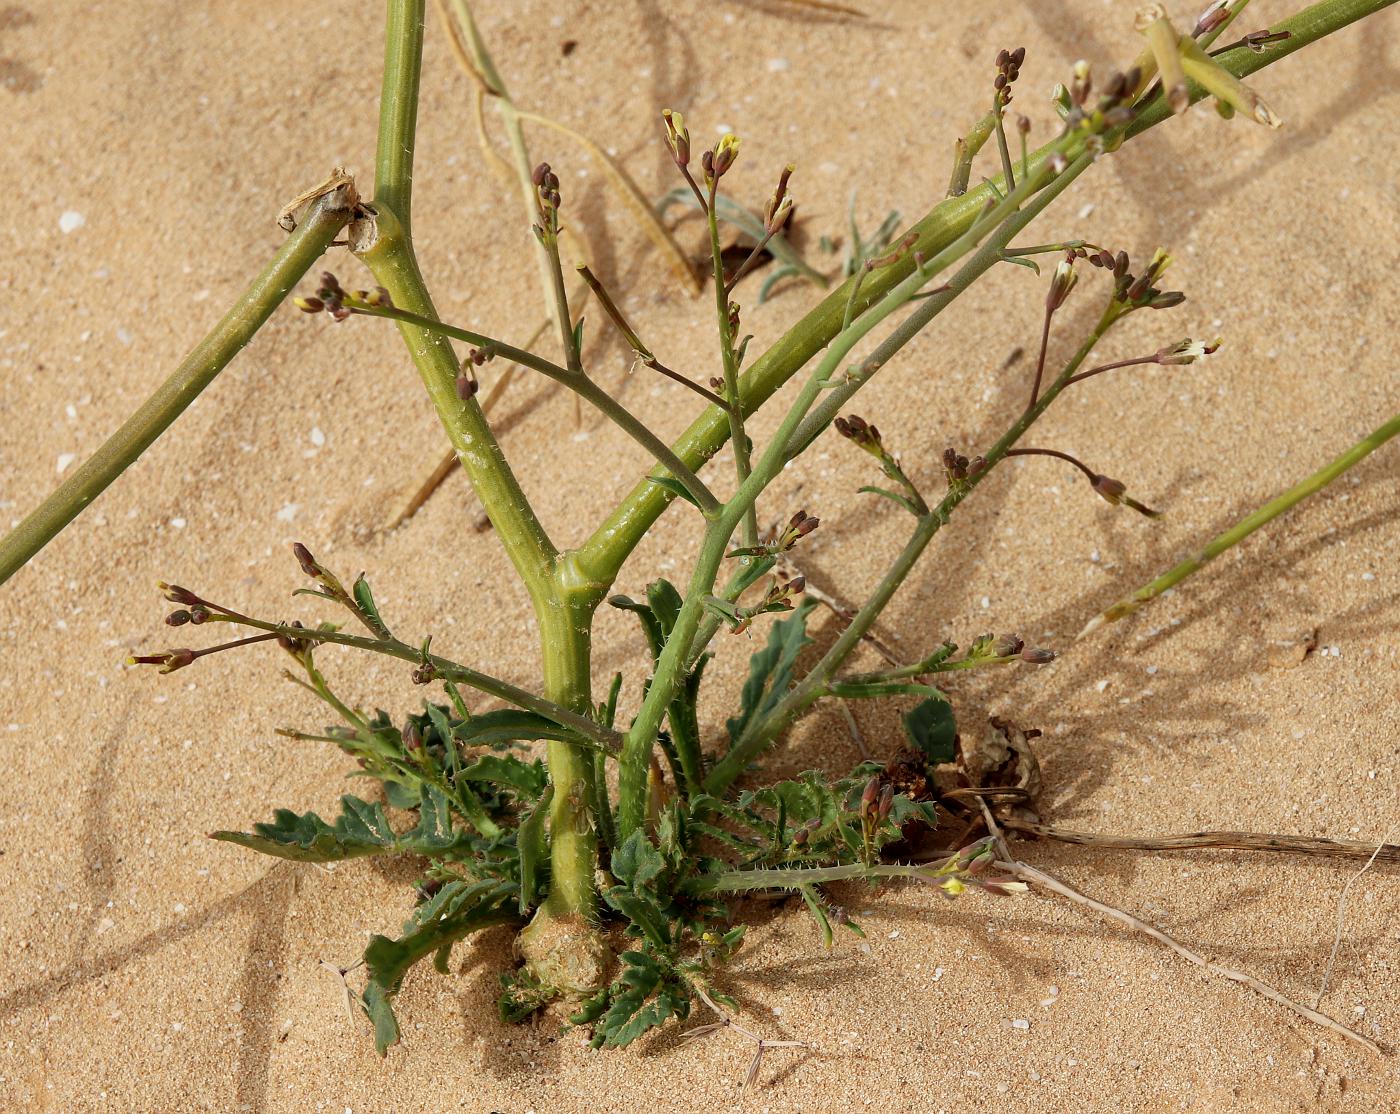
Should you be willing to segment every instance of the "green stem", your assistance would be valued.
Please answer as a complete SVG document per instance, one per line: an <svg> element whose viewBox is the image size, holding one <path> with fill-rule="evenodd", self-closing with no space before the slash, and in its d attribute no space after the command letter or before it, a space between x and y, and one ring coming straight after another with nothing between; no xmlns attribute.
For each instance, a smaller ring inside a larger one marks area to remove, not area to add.
<svg viewBox="0 0 1400 1114"><path fill-rule="evenodd" d="M596 800L594 758L583 745L566 741L553 740L548 743L547 757L550 779L554 792L550 807L551 884L549 894L540 912L545 917L594 916L596 904L594 880L598 839L591 811ZM554 701L585 717L591 712L591 622L596 600L580 600L558 604L552 611L540 617L545 693Z"/></svg>
<svg viewBox="0 0 1400 1114"><path fill-rule="evenodd" d="M1020 660L1020 655L1008 655L974 658L964 658L952 661L920 662L887 670L845 676L834 680L827 686L831 690L839 690L843 686L874 684L935 674L968 670L1014 663ZM835 691L835 695L842 695L840 691Z"/></svg>
<svg viewBox="0 0 1400 1114"><path fill-rule="evenodd" d="M592 713L589 660L591 618L604 590L581 577L575 562L555 549L516 480L475 398L459 399L455 384L461 368L447 338L437 329L402 319L398 324L441 421L513 565L531 597L541 639L546 698L585 719ZM423 0L390 0L391 41L387 45L380 137L381 171L391 189L387 196L377 196L377 240L360 254L398 308L435 322L437 315L416 261L411 239L395 207L407 208L411 192L414 110L394 106L393 102L418 99ZM587 808L592 796L592 763L583 745L551 740L547 753L554 796L551 805L551 893L540 914L545 920L566 915L591 919L597 909L592 881L596 840ZM528 161L514 113L464 2L456 4L483 74L499 95L531 213L534 208ZM540 257L547 298L552 287L548 260L542 250ZM394 33L415 42L395 43Z"/></svg>
<svg viewBox="0 0 1400 1114"><path fill-rule="evenodd" d="M750 415L840 333L850 287L845 284L831 293L751 365L740 381L740 406ZM674 496L653 484L642 483L608 516L579 551L579 563L596 583L611 583L624 562ZM1272 26L1273 30L1291 32L1291 38L1269 45L1259 53L1243 47L1220 55L1218 61L1237 76L1246 76L1358 20L1390 6L1395 0L1323 0ZM930 259L968 229L992 195L993 184L984 184L940 203L912 228L917 238L912 250ZM716 452L730 434L727 414L712 406L672 446L688 466L697 469ZM857 314L892 290L913 268L912 257L907 257L866 277L856 308ZM1165 101L1157 97L1128 127L1126 137L1134 137L1171 116ZM1033 176L1052 150L1049 144L1030 156L1028 173Z"/></svg>
<svg viewBox="0 0 1400 1114"><path fill-rule="evenodd" d="M617 733L599 724L586 714L553 699L546 699L510 683L435 654L429 654L427 660L443 679L460 683L542 716L589 739L594 746L610 753L618 748L620 738ZM417 665L424 660L421 649L394 638L374 638L328 629L313 629L272 622L241 615L215 615L210 618L309 642L336 644L381 654Z"/></svg>
<svg viewBox="0 0 1400 1114"><path fill-rule="evenodd" d="M1038 197L1022 214L1016 210L1039 186L1038 176L1049 173L1049 166L1041 166L959 238L908 276L867 312L857 317L832 343L803 388L749 476L707 529L684 604L658 661L649 690L625 740L619 774L620 835L624 838L643 822L646 797L645 775L652 747L667 707L682 681L684 665L696 643L702 617L704 596L711 591L731 533L762 491L780 473L785 464L830 423L838 407L879 369L890 355L919 332L950 300L928 299L900 325L842 385L833 386L833 375L854 346L881 322L912 300L928 280L972 249L992 229L1004 226L968 267L990 268L999 260L1001 248L1059 194L1068 181ZM1090 163L1088 154L1072 163L1059 177L1072 179ZM810 436L799 432L822 413ZM809 413L824 390L828 396L816 412ZM708 789L715 776L713 770L705 782ZM972 282L969 276L959 290Z"/></svg>
<svg viewBox="0 0 1400 1114"><path fill-rule="evenodd" d="M527 229L537 217L532 176L533 169L518 110L507 89L481 34L466 0L452 0L452 7L463 30L475 64L493 98L506 133L518 182L523 200ZM536 242L535 253L542 297L548 314L555 320L561 332L566 362L572 349L572 335L571 322L562 308L563 303L555 289L555 280L548 252L542 243Z"/></svg>
<svg viewBox="0 0 1400 1114"><path fill-rule="evenodd" d="M899 864L866 864L859 863L825 867L766 868L726 871L698 876L683 884L683 889L691 895L698 896L715 893L737 893L757 890L794 889L802 886L866 878L907 878L932 881L934 872L930 867Z"/></svg>
<svg viewBox="0 0 1400 1114"><path fill-rule="evenodd" d="M707 219L712 255L713 281L727 406L725 410L734 457L737 482L742 486L750 474L750 447L744 431L744 404L739 385L739 374L729 313L729 305L718 225L717 182L710 185ZM751 506L743 516L743 544L748 547L756 546L758 536L756 507Z"/></svg>
<svg viewBox="0 0 1400 1114"><path fill-rule="evenodd" d="M425 0L388 0L385 36L385 56L376 155L375 202L391 208L407 238L411 225L412 182L425 12Z"/></svg>
<svg viewBox="0 0 1400 1114"><path fill-rule="evenodd" d="M1198 571L1211 561L1305 499L1320 491L1400 432L1400 415L1396 415L1324 467L1264 505L1207 543L1197 555L1183 561L1145 586L1098 615L1081 631L1080 638L1106 624L1125 617Z"/></svg>
<svg viewBox="0 0 1400 1114"><path fill-rule="evenodd" d="M536 610L553 598L552 569L557 553L517 481L475 398L464 401L457 396L456 381L461 368L448 340L438 330L400 320L399 328L442 424L511 561L536 604ZM378 238L361 256L397 306L418 317L436 320L436 312L420 271L411 244L390 208L376 199Z"/></svg>
<svg viewBox="0 0 1400 1114"><path fill-rule="evenodd" d="M570 369L484 334L443 323L428 315L417 313L398 307L373 307L356 305L355 312L363 316L381 317L416 327L439 336L455 338L482 348L553 379L578 394L621 428L674 475L698 503L703 513L713 516L720 504L704 483L644 424L598 386L580 369Z"/></svg>
<svg viewBox="0 0 1400 1114"><path fill-rule="evenodd" d="M707 791L719 796L795 717L822 696L840 666L855 649L917 563L931 541L948 521L959 504L989 476L1012 448L1056 398L1114 321L1107 313L1054 381L1033 407L1022 413L986 455L986 467L965 479L953 483L941 503L917 522L915 531L872 594L831 647L805 677L785 696L768 716L749 730L711 770L706 782Z"/></svg>
<svg viewBox="0 0 1400 1114"><path fill-rule="evenodd" d="M90 504L168 428L252 339L287 295L320 258L351 218L352 191L344 187L315 201L263 271L252 282L212 331L194 348L170 376L103 445L0 542L0 585L5 582Z"/></svg>

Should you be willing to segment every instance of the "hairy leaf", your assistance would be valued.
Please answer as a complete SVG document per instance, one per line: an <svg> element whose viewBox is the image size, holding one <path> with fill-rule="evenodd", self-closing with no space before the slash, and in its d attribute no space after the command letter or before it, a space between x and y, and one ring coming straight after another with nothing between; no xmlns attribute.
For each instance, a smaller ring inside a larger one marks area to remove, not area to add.
<svg viewBox="0 0 1400 1114"><path fill-rule="evenodd" d="M569 740L577 738L574 732L534 712L507 708L475 715L469 720L456 724L452 730L457 739L468 745L494 746L520 740Z"/></svg>
<svg viewBox="0 0 1400 1114"><path fill-rule="evenodd" d="M446 814L447 802L437 790L425 787L420 797L419 825L403 833L395 833L381 807L349 795L341 797L342 813L331 826L313 812L298 814L286 809L276 810L273 823L257 823L251 833L220 831L212 833L212 838L233 843L279 858L307 862L331 862L368 855L410 852L434 857L461 845L469 837L454 830Z"/></svg>
<svg viewBox="0 0 1400 1114"><path fill-rule="evenodd" d="M640 891L659 876L665 870L666 864L661 854L639 828L631 834L613 854L611 866L613 875L632 891Z"/></svg>
<svg viewBox="0 0 1400 1114"><path fill-rule="evenodd" d="M533 904L537 887L536 877L538 866L547 857L547 843L545 833L545 824L553 794L552 786L546 788L529 813L521 819L517 834L517 846L519 861L520 884L518 907L523 916Z"/></svg>
<svg viewBox="0 0 1400 1114"><path fill-rule="evenodd" d="M543 765L538 759L527 763L513 756L483 755L470 765L464 768L460 776L463 780L487 782L512 789L521 797L527 800L535 800L544 792L547 782L547 774Z"/></svg>
<svg viewBox="0 0 1400 1114"><path fill-rule="evenodd" d="M471 933L498 923L518 922L512 884L490 880L470 883L464 881L448 883L430 900L417 908L404 927L404 935L395 940L378 934L372 938L364 954L369 980L364 997L364 1006L375 1026L376 1047L382 1056L399 1038L399 1029L391 1004L411 966L428 955L435 954Z"/></svg>

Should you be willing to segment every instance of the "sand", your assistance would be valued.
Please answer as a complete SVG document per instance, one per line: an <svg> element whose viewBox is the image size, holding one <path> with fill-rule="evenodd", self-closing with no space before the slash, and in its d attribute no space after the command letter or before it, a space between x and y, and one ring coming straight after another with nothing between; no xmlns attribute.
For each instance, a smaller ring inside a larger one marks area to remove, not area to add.
<svg viewBox="0 0 1400 1114"><path fill-rule="evenodd" d="M748 1027L813 1049L769 1054L752 1089L739 1090L751 1049L732 1032L686 1044L674 1029L620 1053L592 1053L579 1032L499 1024L492 1004L510 940L496 931L457 951L452 978L415 971L398 1002L406 1039L382 1061L317 961L348 964L373 932L395 930L411 903L412 866L291 867L204 838L287 807L330 809L346 785L343 755L272 734L323 721L267 651L216 659L169 678L123 668L124 655L170 644L153 582L170 578L268 614L319 616L286 549L298 538L348 576L364 568L397 626L520 684L536 683L529 613L459 476L397 533L381 531L441 450L436 422L393 331L368 320L336 326L285 310L162 441L0 595L0 741L0 1107L28 1111L471 1111L1396 1109L1396 1067L1052 897L944 901L927 888L840 892L866 920L868 947L846 935L828 954L800 909L762 907L728 981ZM1081 453L1168 514L1154 524L1108 506L1052 461L1014 462L970 500L888 613L881 632L905 653L996 629L1065 651L1056 665L949 683L964 724L998 713L1042 729L1046 818L1077 829L1139 834L1222 827L1379 839L1395 821L1400 663L1396 446L1132 622L1078 645L1072 635L1096 611L1380 423L1397 406L1395 299L1398 16L1389 12L1255 78L1288 123L1279 134L1197 110L1107 159L1049 213L1035 239L1081 236L1144 256L1168 245L1187 306L1128 326L1104 352L1129 357L1189 335L1227 338L1209 364L1104 377L1067 395L1036 440ZM280 240L276 211L335 165L371 169L381 27L376 5L108 2L7 5L0 14L6 179L0 331L0 518L18 519L162 379ZM882 18L859 22L765 3L530 3L480 3L482 28L521 105L556 114L615 148L650 195L675 185L658 139L657 109L683 108L699 141L729 125L746 138L733 189L757 205L790 159L806 244L842 230L849 196L866 229L897 207L912 219L943 192L952 138L980 110L997 47L1028 45L1016 106L1049 133L1045 93L1079 55L1106 66L1135 47L1126 7L1093 0L1044 0L1020 5L865 3ZM1023 844L1023 856L1311 1004L1331 948L1338 893L1357 865L1228 853L1148 854ZM517 204L484 169L470 125L469 89L430 24L415 212L421 255L444 315L518 339L537 325L535 274ZM929 487L943 447L984 448L1021 404L1028 364L1002 365L1037 336L1043 285L1009 266L969 296L874 383L858 404ZM644 466L638 450L537 382L508 395L502 440L557 540L578 540ZM559 167L568 208L651 345L672 365L710 375L714 349L705 302L682 294L578 149L540 133L533 150ZM765 508L773 518L804 506L824 520L804 558L815 585L860 600L905 535L900 513L854 492L872 478L858 455L832 437L791 471ZM1378 866L1354 885L1325 1010L1383 1043L1400 1039L1395 870ZM671 435L694 413L683 389L627 371L627 355L598 328L590 357L599 379ZM404 712L420 698L399 667L328 652L324 662L348 697ZM654 575L685 576L697 533L694 518L673 510L618 580L633 593ZM845 768L856 756L838 716L824 713L802 727L772 769ZM600 622L598 679L622 668L634 703L643 670L640 638L622 616ZM817 298L794 284L744 318L760 347ZM713 738L752 644L725 643L704 713ZM1291 670L1270 666L1270 643L1316 628L1319 648ZM861 727L879 754L898 746L896 709L862 709ZM1072 345L1089 303L1080 296L1055 344ZM1258 0L1252 26L1294 6Z"/></svg>

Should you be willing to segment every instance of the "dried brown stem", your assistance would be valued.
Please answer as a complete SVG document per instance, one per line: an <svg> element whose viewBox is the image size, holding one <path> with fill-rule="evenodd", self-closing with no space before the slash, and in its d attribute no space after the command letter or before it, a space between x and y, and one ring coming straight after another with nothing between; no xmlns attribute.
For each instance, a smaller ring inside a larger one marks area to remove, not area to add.
<svg viewBox="0 0 1400 1114"><path fill-rule="evenodd" d="M1008 817L1000 822L1007 829L1061 842L1093 847L1157 851L1179 851L1197 849L1215 849L1271 852L1342 858L1366 858L1374 854L1381 862L1400 862L1400 845L1383 843L1379 846L1367 842L1319 837L1308 837L1283 834L1230 831L1204 831L1155 837L1128 837L1080 832Z"/></svg>
<svg viewBox="0 0 1400 1114"><path fill-rule="evenodd" d="M690 1040L709 1035L722 1029L731 1029L756 1044L755 1054L746 1073L743 1085L745 1089L756 1081L766 1051L773 1048L811 1048L806 1042L787 1040L773 1040L764 1038L740 1025L725 1011L698 985L692 984L692 989L708 1008L720 1018L720 1022L699 1026L685 1033L682 1039Z"/></svg>
<svg viewBox="0 0 1400 1114"><path fill-rule="evenodd" d="M1277 990L1246 973L1211 962L1162 931L1119 908L1107 904L1082 893L1056 877L1018 860L996 860L995 867L1030 884L1039 886L1067 899L1092 909L1156 940L1188 961L1221 978L1243 984L1264 997L1319 1025L1380 1055L1385 1051L1375 1042L1322 1013L1288 997Z"/></svg>

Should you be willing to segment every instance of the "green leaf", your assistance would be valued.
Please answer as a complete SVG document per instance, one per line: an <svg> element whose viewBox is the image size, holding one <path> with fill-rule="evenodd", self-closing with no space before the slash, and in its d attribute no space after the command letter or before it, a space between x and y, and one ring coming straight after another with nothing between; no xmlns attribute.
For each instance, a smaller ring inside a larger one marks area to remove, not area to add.
<svg viewBox="0 0 1400 1114"><path fill-rule="evenodd" d="M732 627L738 625L742 618L735 604L723 598L711 595L706 595L701 599L702 606Z"/></svg>
<svg viewBox="0 0 1400 1114"><path fill-rule="evenodd" d="M390 632L381 617L369 585L363 573L356 580L352 587L353 599L362 614L381 638L390 638Z"/></svg>
<svg viewBox="0 0 1400 1114"><path fill-rule="evenodd" d="M667 476L648 476L647 480L698 508L699 504L693 495L677 479Z"/></svg>
<svg viewBox="0 0 1400 1114"><path fill-rule="evenodd" d="M666 861L640 828L631 834L613 854L611 868L613 875L626 886L635 892L641 890L658 877L665 869Z"/></svg>
<svg viewBox="0 0 1400 1114"><path fill-rule="evenodd" d="M313 812L298 815L287 809L276 810L273 823L255 823L253 833L218 831L211 838L233 843L276 857L301 862L329 862L377 854L412 852L429 856L439 855L464 843L470 837L454 830L445 814L446 800L435 790L424 788L420 801L419 825L401 834L395 833L381 807L349 795L342 797L342 813L332 827Z"/></svg>
<svg viewBox="0 0 1400 1114"><path fill-rule="evenodd" d="M457 739L468 745L494 746L520 740L570 740L578 738L574 732L534 712L507 708L481 714L455 726L453 730Z"/></svg>
<svg viewBox="0 0 1400 1114"><path fill-rule="evenodd" d="M595 1045L624 1046L673 1017L685 1018L690 1010L690 990L667 972L655 959L641 951L627 951L621 957L623 972L607 991L608 1010L602 1015L594 1041ZM597 1015L600 1005L594 998L579 1016Z"/></svg>
<svg viewBox="0 0 1400 1114"><path fill-rule="evenodd" d="M517 848L519 860L520 880L518 907L522 917L534 903L537 886L538 865L546 859L548 849L545 833L545 824L553 794L553 786L548 786L533 807L521 820L517 835Z"/></svg>
<svg viewBox="0 0 1400 1114"><path fill-rule="evenodd" d="M829 917L817 897L812 885L804 885L798 888L802 897L813 917L816 921L821 932L823 948L830 949L833 944L833 931Z"/></svg>
<svg viewBox="0 0 1400 1114"><path fill-rule="evenodd" d="M651 895L635 893L622 886L614 886L603 892L603 896L608 905L624 915L646 940L659 951L668 951L671 943L667 934L665 913Z"/></svg>
<svg viewBox="0 0 1400 1114"><path fill-rule="evenodd" d="M903 716L904 729L911 745L923 755L927 763L931 765L953 761L955 757L956 726L952 709L946 698L940 697L927 698Z"/></svg>
<svg viewBox="0 0 1400 1114"><path fill-rule="evenodd" d="M462 780L486 782L511 788L521 797L528 800L536 800L544 792L547 784L547 773L542 763L538 759L527 763L513 756L489 754L480 757L463 769L460 776Z"/></svg>
<svg viewBox="0 0 1400 1114"><path fill-rule="evenodd" d="M424 785L421 790L418 824L398 838L400 845L411 845L412 850L429 857L438 856L452 849L462 842L462 836L453 828L450 803L445 795L435 787Z"/></svg>
<svg viewBox="0 0 1400 1114"><path fill-rule="evenodd" d="M363 954L370 978L364 996L364 1006L375 1026L376 1047L382 1056L399 1037L399 1028L393 1014L392 1000L399 991L408 969L418 961L447 947L471 933L495 924L519 921L512 901L514 887L508 883L493 880L475 883L450 882L429 901L420 906L405 925L405 935L397 939L375 934Z"/></svg>
<svg viewBox="0 0 1400 1114"><path fill-rule="evenodd" d="M683 598L673 584L663 578L659 578L647 585L647 594L650 607L658 622L663 636L663 641L670 636L683 605Z"/></svg>
<svg viewBox="0 0 1400 1114"><path fill-rule="evenodd" d="M748 677L742 689L740 714L728 720L727 725L732 745L737 745L751 725L764 719L783 698L792 683L795 664L802 649L810 641L806 633L806 618L816 601L808 599L802 602L790 618L775 622L771 628L766 646L750 657Z"/></svg>

